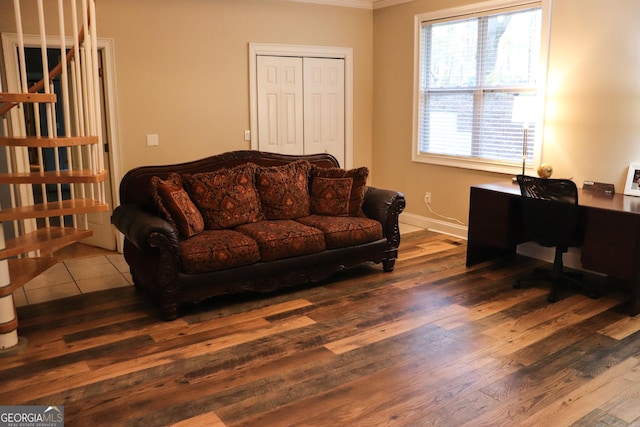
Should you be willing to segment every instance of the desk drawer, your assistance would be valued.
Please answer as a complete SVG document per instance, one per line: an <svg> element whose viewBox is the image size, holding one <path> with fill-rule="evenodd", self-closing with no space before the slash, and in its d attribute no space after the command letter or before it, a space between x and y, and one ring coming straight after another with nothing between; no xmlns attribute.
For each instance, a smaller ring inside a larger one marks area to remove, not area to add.
<svg viewBox="0 0 640 427"><path fill-rule="evenodd" d="M586 215L586 227L582 258L582 266L587 269L606 274L624 280L633 280L635 276L635 268L638 258L638 244L640 229L640 216L621 212L590 209Z"/></svg>

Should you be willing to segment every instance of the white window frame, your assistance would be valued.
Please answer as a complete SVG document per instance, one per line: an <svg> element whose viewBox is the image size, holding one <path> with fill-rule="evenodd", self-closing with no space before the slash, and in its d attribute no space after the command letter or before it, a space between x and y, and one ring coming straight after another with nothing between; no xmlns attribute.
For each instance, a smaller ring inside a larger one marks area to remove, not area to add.
<svg viewBox="0 0 640 427"><path fill-rule="evenodd" d="M421 29L424 22L458 17L462 18L501 9L526 6L535 7L541 7L542 14L541 21L541 39L538 81L538 116L535 121L535 140L528 142L534 146L533 153L533 162L527 162L526 173L532 173L535 169L534 165L540 164L542 157L542 144L544 128L543 122L546 87L547 68L549 49L550 18L551 0L492 0L474 4L415 15L414 21L414 67L412 161L416 162L510 174L522 173L522 162L515 162L435 154L419 153L419 144L420 86L420 75Z"/></svg>

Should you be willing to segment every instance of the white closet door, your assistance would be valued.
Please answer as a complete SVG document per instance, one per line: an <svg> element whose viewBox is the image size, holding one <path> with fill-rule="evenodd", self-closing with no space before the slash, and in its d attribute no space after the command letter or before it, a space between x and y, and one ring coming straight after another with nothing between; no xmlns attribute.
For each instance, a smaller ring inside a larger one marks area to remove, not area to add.
<svg viewBox="0 0 640 427"><path fill-rule="evenodd" d="M286 154L304 154L303 107L303 75L302 58L292 57L258 56L257 61L257 89L258 111L258 150Z"/></svg>
<svg viewBox="0 0 640 427"><path fill-rule="evenodd" d="M345 117L344 60L328 58L304 58L304 150L305 154L325 152L334 155L343 167L345 163Z"/></svg>

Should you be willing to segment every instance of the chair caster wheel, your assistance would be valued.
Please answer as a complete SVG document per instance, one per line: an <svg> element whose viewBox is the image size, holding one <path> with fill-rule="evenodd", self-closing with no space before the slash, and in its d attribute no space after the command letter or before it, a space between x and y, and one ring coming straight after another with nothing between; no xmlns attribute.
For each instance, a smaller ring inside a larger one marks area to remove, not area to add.
<svg viewBox="0 0 640 427"><path fill-rule="evenodd" d="M557 296L555 295L548 295L547 300L550 303L554 303L558 301Z"/></svg>

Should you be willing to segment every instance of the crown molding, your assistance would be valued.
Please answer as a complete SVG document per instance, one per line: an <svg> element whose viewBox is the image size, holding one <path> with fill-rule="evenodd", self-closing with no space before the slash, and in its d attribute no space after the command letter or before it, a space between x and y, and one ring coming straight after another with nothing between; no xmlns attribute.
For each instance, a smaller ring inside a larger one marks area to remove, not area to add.
<svg viewBox="0 0 640 427"><path fill-rule="evenodd" d="M372 0L290 0L290 1L306 3L312 3L325 5L346 7L368 9L373 9Z"/></svg>
<svg viewBox="0 0 640 427"><path fill-rule="evenodd" d="M325 5L346 7L366 9L379 9L413 1L414 0L290 0L290 1L306 3L312 3Z"/></svg>
<svg viewBox="0 0 640 427"><path fill-rule="evenodd" d="M373 9L377 9L394 6L399 4L408 3L413 1L415 0L371 0L373 7Z"/></svg>

